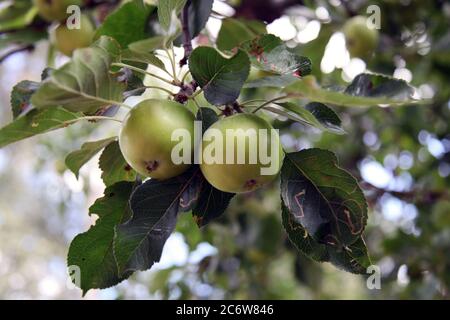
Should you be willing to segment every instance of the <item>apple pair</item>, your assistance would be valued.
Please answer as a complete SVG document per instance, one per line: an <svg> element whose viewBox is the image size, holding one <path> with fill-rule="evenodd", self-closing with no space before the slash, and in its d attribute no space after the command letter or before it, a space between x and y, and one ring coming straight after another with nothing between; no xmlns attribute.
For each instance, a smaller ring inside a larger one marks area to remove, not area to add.
<svg viewBox="0 0 450 320"><path fill-rule="evenodd" d="M194 134L194 125L195 117L186 107L174 101L150 99L141 102L130 111L125 120L119 138L119 142L122 153L127 162L142 176L163 180L179 175L188 169L191 164L175 164L172 158L172 151L178 142L172 140L172 133L176 130L183 129L188 131L193 138ZM213 163L204 161L200 164L200 168L207 181L218 189L227 192L239 193L251 191L273 180L280 170L283 158L283 153L278 133L273 137L264 142L269 145L267 149L278 152L272 165L276 169L270 174L262 174L262 169L266 164L261 163L261 157L252 163L248 161L250 144L247 136L241 137L246 141L244 151L247 159L245 163ZM223 146L224 155L226 151L227 129L238 130L234 138L239 139L240 134L245 135L248 129L254 129L256 133L262 129L270 132L274 129L268 122L256 115L247 113L242 113L226 117L214 123L208 130L216 129L224 137ZM233 142L235 155L243 149L238 149L238 144ZM200 151L204 152L210 143L204 142ZM260 136L256 135L255 141L260 146Z"/></svg>

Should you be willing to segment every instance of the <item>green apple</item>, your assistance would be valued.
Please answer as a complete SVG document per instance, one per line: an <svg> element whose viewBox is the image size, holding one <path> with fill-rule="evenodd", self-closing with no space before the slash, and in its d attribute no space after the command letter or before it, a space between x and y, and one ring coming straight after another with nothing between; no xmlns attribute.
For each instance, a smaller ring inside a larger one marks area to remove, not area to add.
<svg viewBox="0 0 450 320"><path fill-rule="evenodd" d="M182 129L187 130L192 138L191 150L193 150L194 136L194 122L195 118L192 112L187 109L183 105L173 101L165 100L149 99L141 102L128 113L122 127L119 138L119 143L122 154L130 166L143 176L163 180L179 175L188 169L191 164L175 164L171 157L173 148L179 143L176 141L172 141L172 133L177 129Z"/></svg>
<svg viewBox="0 0 450 320"><path fill-rule="evenodd" d="M60 24L53 32L52 36L54 44L57 49L64 54L68 56L72 55L74 50L81 48L88 47L92 43L95 33L95 28L92 22L89 17L85 15L81 15L80 24L80 29L69 29L66 24Z"/></svg>
<svg viewBox="0 0 450 320"><path fill-rule="evenodd" d="M372 55L378 44L379 38L379 34L377 29L369 27L366 22L368 18L361 16L355 16L346 22L343 27L343 31L345 36L347 49L352 57L356 57L364 59L369 57Z"/></svg>
<svg viewBox="0 0 450 320"><path fill-rule="evenodd" d="M50 22L55 21L63 21L68 17L68 13L66 11L68 6L72 5L76 5L80 6L82 4L82 0L33 0L35 5L38 9L39 15L44 19Z"/></svg>
<svg viewBox="0 0 450 320"><path fill-rule="evenodd" d="M274 180L278 174L282 164L284 154L281 145L278 133L273 131L273 137L270 132L274 129L268 122L256 115L246 113L243 113L227 117L213 124L204 134L204 139L201 151L203 159L200 165L201 170L207 181L216 188L222 191L234 193L240 193L252 191ZM205 138L214 130L221 134L223 142L222 147L223 161L220 163L215 163L205 158L211 149L210 144L216 142L212 139ZM267 163L262 163L259 153L261 136L258 134L251 140L247 130L254 129L254 132L259 133L262 128L267 134L267 154L273 161L271 165L274 169L268 174L261 171L262 168L266 168L270 165ZM227 143L233 143L234 147L233 155L235 160L230 163L226 163ZM256 161L251 164L249 153L255 151L255 145L258 151ZM245 156L245 163L238 163L238 153ZM238 140L245 141L244 148L239 148ZM227 129L231 129L233 134L227 135Z"/></svg>

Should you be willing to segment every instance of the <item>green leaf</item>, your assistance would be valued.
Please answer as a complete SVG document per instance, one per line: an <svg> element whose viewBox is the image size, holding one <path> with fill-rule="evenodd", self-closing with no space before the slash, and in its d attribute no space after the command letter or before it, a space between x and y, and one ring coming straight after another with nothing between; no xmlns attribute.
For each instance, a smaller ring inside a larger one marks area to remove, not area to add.
<svg viewBox="0 0 450 320"><path fill-rule="evenodd" d="M143 39L147 37L146 29L148 17L155 7L143 4L142 0L134 0L121 6L114 12L106 17L105 21L102 24L97 31L95 37L96 39L102 36L108 36L114 38L119 43L122 48L126 48L131 43Z"/></svg>
<svg viewBox="0 0 450 320"><path fill-rule="evenodd" d="M133 193L130 200L130 204L133 214L132 218L127 222L116 227L116 233L114 243L114 250L116 259L120 274L130 271L141 270L145 270L151 268L154 263L159 261L162 251L165 242L175 228L177 218L180 207L180 198L196 176L199 168L192 168L182 175L163 181L152 179L148 180L136 189Z"/></svg>
<svg viewBox="0 0 450 320"><path fill-rule="evenodd" d="M128 201L132 191L133 183L129 182L120 182L105 189L104 197L97 199L95 203L89 208L89 213L98 215L100 217L92 227L87 231L76 236L73 240L69 248L68 257L68 266L78 266L80 269L80 286L84 295L89 289L98 288L106 288L117 284L127 278L132 273L128 273L119 275L114 255L113 248L114 230L115 226L121 223L129 214L129 208Z"/></svg>
<svg viewBox="0 0 450 320"><path fill-rule="evenodd" d="M164 49L165 47L166 40L167 40L165 36L155 36L153 37L138 41L132 43L128 46L131 51L137 53L147 53L152 52L158 49Z"/></svg>
<svg viewBox="0 0 450 320"><path fill-rule="evenodd" d="M158 57L151 53L140 53L134 52L130 50L127 50L123 52L122 57L122 61L128 61L140 63L143 63L156 66L157 67L162 70L165 70L165 66L164 64Z"/></svg>
<svg viewBox="0 0 450 320"><path fill-rule="evenodd" d="M212 10L213 0L191 0L188 10L188 22L190 33L191 39L195 38L204 28L208 20ZM174 41L175 46L181 46L183 42L183 34Z"/></svg>
<svg viewBox="0 0 450 320"><path fill-rule="evenodd" d="M228 206L230 201L236 195L232 193L223 192L210 185L201 172L197 166L197 168L190 183L185 190L180 198L180 210L184 212L192 210L193 217L198 226L201 227L207 224L212 220L222 215Z"/></svg>
<svg viewBox="0 0 450 320"><path fill-rule="evenodd" d="M421 101L413 98L412 95L411 87L402 85L399 86L403 88L409 93L404 92L402 93L395 91L396 93L380 90L375 91L359 89L361 87L356 83L360 83L361 79L356 77L354 81L345 92L339 91L335 91L322 88L318 85L314 76L308 76L286 87L283 91L290 94L294 97L303 98L322 103L336 105L340 106L359 107L381 105L398 105L408 103L416 103ZM391 84L397 87L397 81L403 83L403 80L394 79L383 76L381 76L382 78L389 79Z"/></svg>
<svg viewBox="0 0 450 320"><path fill-rule="evenodd" d="M119 45L111 38L106 37L102 37L90 47L76 50L71 61L60 68L53 71L49 77L45 80L31 99L33 106L40 109L61 106L71 111L80 111L86 113L90 113L113 104L120 104L122 101L122 95L127 85L116 80L110 71L110 67L111 63L119 61L120 49Z"/></svg>
<svg viewBox="0 0 450 320"><path fill-rule="evenodd" d="M397 100L402 101L410 99L414 93L414 88L408 85L406 81L385 76L378 74L361 74L356 76L350 85L346 88L345 93L353 96L376 97L386 97Z"/></svg>
<svg viewBox="0 0 450 320"><path fill-rule="evenodd" d="M222 20L221 30L219 31L216 43L218 49L223 51L230 50L236 47L238 47L245 42L253 39L262 33L265 33L265 26L260 30L251 28L251 25L244 20L240 20L232 18L227 18Z"/></svg>
<svg viewBox="0 0 450 320"><path fill-rule="evenodd" d="M154 37L132 43L129 45L129 49L122 52L122 60L153 65L161 69L162 70L166 70L164 64L155 54L151 53L157 49L161 49L165 47L166 37L161 36Z"/></svg>
<svg viewBox="0 0 450 320"><path fill-rule="evenodd" d="M345 248L341 250L337 250L328 248L330 258L330 262L337 267L345 271L354 273L359 274L367 274L367 269L372 263L365 243L362 237L360 237L352 244Z"/></svg>
<svg viewBox="0 0 450 320"><path fill-rule="evenodd" d="M311 102L305 106L305 109L309 111L320 123L326 130L336 133L340 134L344 134L345 132L342 127L342 122L338 115L330 108L324 104L315 102Z"/></svg>
<svg viewBox="0 0 450 320"><path fill-rule="evenodd" d="M158 17L160 24L163 29L167 31L173 23L172 18L180 13L184 6L187 0L158 0Z"/></svg>
<svg viewBox="0 0 450 320"><path fill-rule="evenodd" d="M131 94L132 93L139 93L137 94L132 94L135 95L141 95L145 90L143 80L140 75L135 73L131 70L127 68L122 68L120 72L122 72L122 74L119 78L119 80L126 83L126 87L124 95L124 97L128 97L127 95Z"/></svg>
<svg viewBox="0 0 450 320"><path fill-rule="evenodd" d="M301 118L302 122L326 131L338 134L344 134L345 132L341 125L341 121L337 114L331 109L325 105L320 103L313 102L308 104L304 107L299 106L291 102L284 103L276 103L286 110L291 112L297 116Z"/></svg>
<svg viewBox="0 0 450 320"><path fill-rule="evenodd" d="M106 186L112 185L120 181L134 181L136 178L136 172L128 165L123 156L120 150L118 141L114 141L107 145L100 157L99 162L99 166L102 171L102 175L101 176L103 181Z"/></svg>
<svg viewBox="0 0 450 320"><path fill-rule="evenodd" d="M217 114L213 109L206 107L200 107L198 111L196 116L196 120L202 121L202 128L203 134L211 125L219 120L219 118Z"/></svg>
<svg viewBox="0 0 450 320"><path fill-rule="evenodd" d="M10 102L12 107L13 117L15 119L21 114L30 109L31 105L30 101L31 97L36 91L40 87L40 83L32 81L24 80L15 85L12 90L11 95Z"/></svg>
<svg viewBox="0 0 450 320"><path fill-rule="evenodd" d="M198 196L197 201L195 206L192 210L192 214L197 225L201 227L207 224L212 220L222 215L228 206L230 201L236 194L221 191L209 184L203 176L201 176Z"/></svg>
<svg viewBox="0 0 450 320"><path fill-rule="evenodd" d="M36 8L30 0L18 0L14 1L11 1L9 5L3 6L0 10L0 31L5 31L24 28L32 22L36 16L38 12L37 7Z"/></svg>
<svg viewBox="0 0 450 320"><path fill-rule="evenodd" d="M228 59L224 57L216 50L210 47L198 47L192 53L189 59L189 67L193 77L203 90L206 100L212 104L217 105L221 105L233 102L238 98L241 89L248 76L250 67L249 59L246 53L240 50L232 57Z"/></svg>
<svg viewBox="0 0 450 320"><path fill-rule="evenodd" d="M169 49L172 45L172 41L179 35L181 26L179 24L175 27L176 28L169 33L165 35L158 35L131 43L128 47L132 52L142 54L147 54L152 52L158 49Z"/></svg>
<svg viewBox="0 0 450 320"><path fill-rule="evenodd" d="M78 178L80 168L86 163L94 156L109 144L117 139L117 136L108 138L92 142L87 142L82 145L80 149L72 152L66 157L65 162L66 165L76 176Z"/></svg>
<svg viewBox="0 0 450 320"><path fill-rule="evenodd" d="M281 196L289 211L294 217L317 242L335 247L339 249L348 246L356 241L361 235L365 227L367 218L367 204L363 194L355 178L346 171L340 168L334 154L330 151L319 149L307 149L299 152L287 153L281 170Z"/></svg>
<svg viewBox="0 0 450 320"><path fill-rule="evenodd" d="M296 54L289 49L280 38L270 34L266 34L244 43L241 48L249 54L252 65L258 69L279 74L290 74L296 76L307 76L311 71L311 61L307 58Z"/></svg>
<svg viewBox="0 0 450 320"><path fill-rule="evenodd" d="M69 124L82 116L82 114L69 111L59 107L55 108L42 110L34 109L24 115L19 117L15 120L4 127L0 129L0 148L17 141L39 134L67 126Z"/></svg>
<svg viewBox="0 0 450 320"><path fill-rule="evenodd" d="M345 271L357 274L365 274L367 269L371 264L369 255L363 239L360 237L352 244L347 247L337 249L336 247L320 243L315 240L298 221L295 215L289 211L284 203L282 201L282 216L283 226L287 233L290 240L298 250L311 259L318 262L328 262Z"/></svg>
<svg viewBox="0 0 450 320"><path fill-rule="evenodd" d="M297 81L299 78L290 74L287 74L283 75L279 75L269 76L261 78L246 82L243 87L246 88L257 88L268 87L281 88L289 85Z"/></svg>
<svg viewBox="0 0 450 320"><path fill-rule="evenodd" d="M285 229L291 242L297 247L297 249L312 259L319 262L323 262L328 261L329 258L326 245L318 243L307 231L299 222L297 217L291 212L289 210L282 199L281 208L282 206L282 214L283 226Z"/></svg>

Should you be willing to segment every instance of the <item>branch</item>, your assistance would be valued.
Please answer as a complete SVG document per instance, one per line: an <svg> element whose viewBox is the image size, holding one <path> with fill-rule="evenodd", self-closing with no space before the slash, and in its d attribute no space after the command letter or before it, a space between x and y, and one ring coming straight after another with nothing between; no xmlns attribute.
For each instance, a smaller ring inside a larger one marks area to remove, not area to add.
<svg viewBox="0 0 450 320"><path fill-rule="evenodd" d="M182 24L183 38L184 56L180 61L180 67L186 65L188 59L193 49L191 40L191 36L189 26L189 7L191 3L191 0L187 0L187 1L183 9L181 18Z"/></svg>
<svg viewBox="0 0 450 320"><path fill-rule="evenodd" d="M0 57L0 64L8 58L16 53L26 51L31 51L34 49L34 45L28 44L29 45L22 46L11 50Z"/></svg>
<svg viewBox="0 0 450 320"><path fill-rule="evenodd" d="M435 190L423 190L415 189L408 191L394 191L381 188L375 186L367 182L363 181L360 184L363 189L368 193L367 196L369 202L374 203L383 195L386 193L390 194L395 197L408 202L413 202L411 203L426 205L434 203L439 200L450 199L450 195L446 190L441 191Z"/></svg>
<svg viewBox="0 0 450 320"><path fill-rule="evenodd" d="M121 1L117 0L87 0L84 5L83 8L93 8L102 5L116 5Z"/></svg>

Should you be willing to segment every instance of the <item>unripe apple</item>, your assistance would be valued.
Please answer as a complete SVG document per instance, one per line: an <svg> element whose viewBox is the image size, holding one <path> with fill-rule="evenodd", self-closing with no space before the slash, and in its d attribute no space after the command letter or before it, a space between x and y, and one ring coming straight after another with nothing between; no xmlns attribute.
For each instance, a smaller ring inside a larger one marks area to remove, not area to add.
<svg viewBox="0 0 450 320"><path fill-rule="evenodd" d="M366 22L368 18L361 16L355 16L346 22L343 27L343 31L345 36L347 49L352 57L356 57L364 59L370 57L376 48L378 44L379 36L378 30L374 28L369 27Z"/></svg>
<svg viewBox="0 0 450 320"><path fill-rule="evenodd" d="M50 22L55 21L61 21L65 20L68 16L67 7L71 5L76 5L80 6L82 4L82 0L33 0L35 5L38 9L39 15L44 19Z"/></svg>
<svg viewBox="0 0 450 320"><path fill-rule="evenodd" d="M95 33L95 29L93 24L89 17L85 15L81 15L80 22L80 29L69 29L66 24L60 24L53 32L52 36L55 46L59 51L68 56L71 56L76 49L87 47L92 43Z"/></svg>
<svg viewBox="0 0 450 320"><path fill-rule="evenodd" d="M216 188L225 192L240 193L252 191L274 180L278 174L282 164L284 154L281 145L278 133L274 131L272 126L268 122L256 115L246 113L243 113L227 117L213 124L205 133L204 140L207 140L208 133L212 130L217 130L223 137L222 151L224 160L220 163L212 163L205 158L210 143L214 143L213 139L210 141L203 141L202 152L203 160L200 166L202 172L208 182ZM260 155L260 144L261 136L259 135L260 129L267 133L267 154L273 161L272 165L274 169L268 174L261 171L262 168L266 168L270 166L268 163L262 163ZM233 163L226 163L227 143L234 141L234 159ZM255 152L255 147L257 147L256 161L251 164L250 157L250 152ZM245 149L239 150L239 138L245 140ZM245 156L245 163L238 163L238 153ZM253 129L256 134L251 140L247 130ZM232 135L227 136L227 129L231 129Z"/></svg>
<svg viewBox="0 0 450 320"><path fill-rule="evenodd" d="M176 141L172 141L172 133L177 129L183 129L188 131L192 138L191 150L193 150L194 124L195 116L182 105L173 101L165 100L149 99L141 102L128 113L122 127L119 138L119 143L122 154L130 166L143 176L164 180L181 174L189 168L190 164L175 164L171 157L172 149L179 143Z"/></svg>

